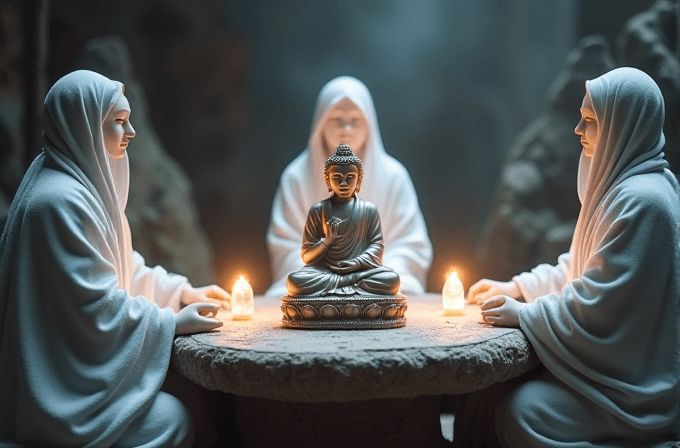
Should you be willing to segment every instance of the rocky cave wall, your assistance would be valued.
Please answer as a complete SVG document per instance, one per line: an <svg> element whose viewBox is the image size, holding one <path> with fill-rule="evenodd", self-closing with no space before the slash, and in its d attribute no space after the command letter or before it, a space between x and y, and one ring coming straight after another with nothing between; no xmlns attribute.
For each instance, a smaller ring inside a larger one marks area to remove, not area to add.
<svg viewBox="0 0 680 448"><path fill-rule="evenodd" d="M601 36L586 36L568 56L565 67L548 92L545 110L518 136L508 153L491 210L478 246L478 258L482 276L505 280L540 263L556 263L558 255L568 251L580 208L576 191L576 181L581 145L573 130L579 119L579 108L585 91L584 82L619 66L633 66L646 72L657 82L664 96L666 108L666 122L664 128L666 139L665 153L671 168L677 175L680 171L680 64L678 58L677 29L679 5L675 0L659 0L647 10L629 19L616 39L614 53L608 40Z"/></svg>
<svg viewBox="0 0 680 448"><path fill-rule="evenodd" d="M48 74L50 83L76 66L95 68L128 84L138 136L131 146L132 187L128 212L136 248L153 264L159 263L200 283L216 280L226 287L237 273L213 270L215 256L237 261L259 280L252 286L263 292L269 281L268 265L256 262L267 258L264 243L268 207L255 216L241 216L222 191L231 184L236 195L259 198L251 192L273 181L239 172L236 148L252 122L249 71L252 57L248 34L231 23L225 1L203 1L199 8L179 0L131 2L116 10L103 3L80 0L65 0L50 7ZM619 65L632 65L649 73L660 84L667 105L667 158L678 169L680 130L679 75L677 53L678 3L670 0L658 0L650 9L630 19L613 41L600 37L585 37L569 56L562 71L547 95L545 108L517 138L508 153L478 248L476 274L504 279L541 261L553 261L560 252L567 251L579 207L575 189L576 171L580 147L572 129L577 122L584 81ZM25 112L25 54L24 4L18 0L7 0L0 5L0 220L4 220L10 201L30 160L39 148L26 148L23 116ZM158 136L173 135L173 146L165 147ZM431 226L432 239L448 229ZM90 41L92 37L115 33L120 36ZM581 16L588 5L581 5Z"/></svg>

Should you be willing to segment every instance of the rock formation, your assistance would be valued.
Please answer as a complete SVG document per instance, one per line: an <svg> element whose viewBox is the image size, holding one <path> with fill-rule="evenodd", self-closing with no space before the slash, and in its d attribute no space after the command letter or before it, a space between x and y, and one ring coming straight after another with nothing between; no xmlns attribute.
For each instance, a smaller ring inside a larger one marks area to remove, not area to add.
<svg viewBox="0 0 680 448"><path fill-rule="evenodd" d="M11 201L22 179L25 168L24 152L25 146L23 138L22 127L23 106L21 100L13 95L4 92L0 97L0 144L2 148L0 152L0 233L2 232Z"/></svg>
<svg viewBox="0 0 680 448"><path fill-rule="evenodd" d="M143 88L134 76L127 46L122 39L116 36L92 39L86 44L77 68L91 69L126 85L125 94L131 105L131 121L137 133L136 137L131 141L128 151L130 163L130 191L126 212L131 228L134 248L144 256L148 266L161 265L170 271L186 275L193 284L202 285L215 281L211 263L212 254L205 235L198 222L197 212L189 179L179 164L167 154L148 117L148 106Z"/></svg>
<svg viewBox="0 0 680 448"><path fill-rule="evenodd" d="M24 88L23 73L23 50L21 18L21 3L15 0L9 0L0 5L0 232L2 232L11 201L21 181L26 168L24 124L24 108L22 92Z"/></svg>
<svg viewBox="0 0 680 448"><path fill-rule="evenodd" d="M478 247L481 276L505 280L542 262L555 263L558 255L568 250L580 207L576 192L577 169L581 146L573 130L579 119L578 111L584 92L584 82L618 66L632 66L647 72L659 85L666 101L665 148L666 157L677 176L680 171L680 61L678 57L678 28L680 4L674 0L657 0L649 9L631 18L624 26L616 41L616 60L610 54L608 42L603 37L585 37L569 56L564 70L553 84L548 94L546 110L519 135L508 154L491 211Z"/></svg>
<svg viewBox="0 0 680 448"><path fill-rule="evenodd" d="M664 129L666 140L665 152L671 168L676 174L680 173L680 61L678 57L677 39L678 13L679 4L674 0L658 0L653 6L646 11L630 19L624 27L616 42L616 53L618 65L636 67L646 72L657 82L664 96L666 108L666 117Z"/></svg>
<svg viewBox="0 0 680 448"><path fill-rule="evenodd" d="M541 262L555 262L558 255L568 250L580 206L576 191L576 176L581 148L578 137L573 132L579 118L579 107L585 91L585 81L596 77L615 67L607 41L597 36L585 37L568 56L564 70L553 83L547 96L547 108L516 139L507 156L489 217L480 243L478 255L484 277L506 279Z"/></svg>

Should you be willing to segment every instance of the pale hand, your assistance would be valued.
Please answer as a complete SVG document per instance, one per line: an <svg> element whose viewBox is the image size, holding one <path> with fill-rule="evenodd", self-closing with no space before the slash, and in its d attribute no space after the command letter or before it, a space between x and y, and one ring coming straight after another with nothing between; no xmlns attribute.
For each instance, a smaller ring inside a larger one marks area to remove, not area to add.
<svg viewBox="0 0 680 448"><path fill-rule="evenodd" d="M470 287L468 292L467 303L479 304L494 296L503 295L518 299L522 298L522 294L517 285L514 281L506 282L501 282L488 279L481 279Z"/></svg>
<svg viewBox="0 0 680 448"><path fill-rule="evenodd" d="M187 285L181 297L181 305L186 306L195 303L211 303L216 305L225 310L231 310L231 297L229 293L217 285L213 285L197 288Z"/></svg>
<svg viewBox="0 0 680 448"><path fill-rule="evenodd" d="M500 295L488 299L480 305L482 315L485 322L490 324L511 327L519 327L519 310L528 304L519 302L513 298L506 295Z"/></svg>
<svg viewBox="0 0 680 448"><path fill-rule="evenodd" d="M193 303L174 314L175 322L175 335L185 335L209 331L217 328L223 325L222 321L214 318L219 310L219 306L211 303Z"/></svg>

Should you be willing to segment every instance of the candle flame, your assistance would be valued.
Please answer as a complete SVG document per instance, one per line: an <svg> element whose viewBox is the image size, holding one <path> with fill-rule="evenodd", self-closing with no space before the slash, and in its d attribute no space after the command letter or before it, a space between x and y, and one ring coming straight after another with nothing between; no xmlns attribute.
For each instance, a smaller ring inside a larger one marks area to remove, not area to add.
<svg viewBox="0 0 680 448"><path fill-rule="evenodd" d="M236 286L245 284L249 285L249 283L247 279L242 275L240 275L238 279L234 284L234 288L238 287Z"/></svg>
<svg viewBox="0 0 680 448"><path fill-rule="evenodd" d="M254 311L253 296L253 291L250 285L243 275L241 275L234 285L231 296L232 296L232 320L252 320Z"/></svg>
<svg viewBox="0 0 680 448"><path fill-rule="evenodd" d="M453 269L448 273L445 284L442 291L443 306L445 315L463 314L464 305L464 291L462 283L458 277L457 270Z"/></svg>
<svg viewBox="0 0 680 448"><path fill-rule="evenodd" d="M449 278L458 277L459 279L462 275L461 270L458 265L451 265L445 270L444 281L445 281Z"/></svg>

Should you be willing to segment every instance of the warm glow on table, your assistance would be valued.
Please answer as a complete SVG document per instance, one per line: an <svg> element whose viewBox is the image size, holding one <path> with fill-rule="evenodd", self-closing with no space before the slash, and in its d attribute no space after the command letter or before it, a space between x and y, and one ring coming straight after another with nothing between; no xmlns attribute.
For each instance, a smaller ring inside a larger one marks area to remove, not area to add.
<svg viewBox="0 0 680 448"><path fill-rule="evenodd" d="M462 315L464 306L464 289L461 281L458 276L457 272L454 270L448 275L442 293L443 307L445 315Z"/></svg>
<svg viewBox="0 0 680 448"><path fill-rule="evenodd" d="M232 320L250 320L253 318L254 310L253 291L250 285L242 275L234 286L231 294L232 298Z"/></svg>

